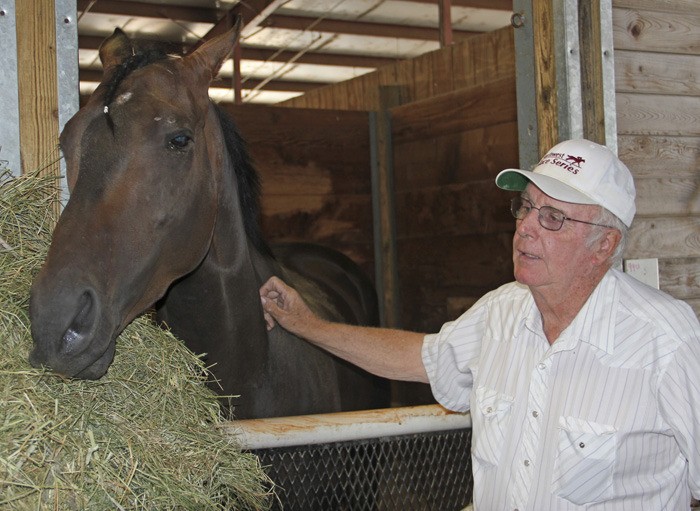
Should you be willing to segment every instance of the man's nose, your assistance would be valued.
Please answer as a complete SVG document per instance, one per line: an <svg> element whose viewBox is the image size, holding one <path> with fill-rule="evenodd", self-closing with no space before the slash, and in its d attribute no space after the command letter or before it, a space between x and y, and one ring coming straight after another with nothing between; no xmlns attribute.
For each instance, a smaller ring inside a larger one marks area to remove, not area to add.
<svg viewBox="0 0 700 511"><path fill-rule="evenodd" d="M531 208L525 215L524 217L516 221L516 232L522 236L531 235L533 231L535 231L541 227L539 221L539 212L536 208Z"/></svg>

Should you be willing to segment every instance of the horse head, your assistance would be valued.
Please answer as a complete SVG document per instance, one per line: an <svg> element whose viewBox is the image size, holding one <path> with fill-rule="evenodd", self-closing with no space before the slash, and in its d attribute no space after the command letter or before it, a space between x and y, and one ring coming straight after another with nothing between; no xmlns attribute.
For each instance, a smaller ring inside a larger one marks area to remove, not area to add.
<svg viewBox="0 0 700 511"><path fill-rule="evenodd" d="M66 161L70 198L57 223L47 258L32 287L30 305L31 325L34 347L29 360L35 366L43 365L65 376L92 379L102 377L113 360L116 337L131 320L158 300L175 280L196 268L206 255L218 213L216 197L223 178L215 172L228 156L221 148L223 141L205 137L205 131L220 123L208 97L208 86L235 45L240 27L240 20L232 30L206 43L185 57L166 57L155 61L152 52L139 53L124 33L118 30L99 47L104 70L102 81L83 108L67 123L59 139Z"/></svg>

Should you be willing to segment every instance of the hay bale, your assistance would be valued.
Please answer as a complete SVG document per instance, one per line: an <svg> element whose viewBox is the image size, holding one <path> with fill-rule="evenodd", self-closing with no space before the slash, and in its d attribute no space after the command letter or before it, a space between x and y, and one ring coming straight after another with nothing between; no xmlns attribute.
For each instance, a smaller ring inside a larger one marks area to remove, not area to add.
<svg viewBox="0 0 700 511"><path fill-rule="evenodd" d="M52 228L57 179L31 175L13 179L7 174L0 176L0 416L0 508L4 510L45 509L65 510L144 509L152 510L261 509L270 507L269 483L256 457L245 453L217 428L223 421L216 396L203 384L207 376L203 363L170 334L161 330L146 318L138 318L120 336L114 362L107 375L98 381L66 380L54 374L31 368L26 360L31 347L28 314L29 287L46 254Z"/></svg>

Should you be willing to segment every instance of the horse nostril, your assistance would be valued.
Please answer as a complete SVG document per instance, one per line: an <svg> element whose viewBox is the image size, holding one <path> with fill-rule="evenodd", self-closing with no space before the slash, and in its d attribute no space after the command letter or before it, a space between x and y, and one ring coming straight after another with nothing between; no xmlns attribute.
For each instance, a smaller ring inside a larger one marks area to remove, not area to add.
<svg viewBox="0 0 700 511"><path fill-rule="evenodd" d="M61 338L60 351L65 355L73 355L78 353L85 349L85 341L89 342L91 337L90 333L95 322L96 314L96 302L94 294L91 290L87 290L81 296L78 302L78 311Z"/></svg>

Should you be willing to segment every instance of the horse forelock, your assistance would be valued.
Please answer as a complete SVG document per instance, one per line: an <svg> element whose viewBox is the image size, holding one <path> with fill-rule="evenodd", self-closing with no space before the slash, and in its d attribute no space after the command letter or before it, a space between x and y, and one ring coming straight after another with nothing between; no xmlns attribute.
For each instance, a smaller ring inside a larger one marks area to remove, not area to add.
<svg viewBox="0 0 700 511"><path fill-rule="evenodd" d="M142 51L137 51L116 67L107 81L103 83L106 89L103 100L103 108L109 127L113 132L114 126L113 121L109 112L109 108L117 95L120 85L133 71L147 66L155 62L166 60L170 56L165 51L159 48L150 48Z"/></svg>
<svg viewBox="0 0 700 511"><path fill-rule="evenodd" d="M261 209L260 203L261 191L261 182L260 177L252 162L244 140L230 116L219 105L213 104L221 125L227 151L230 157L238 186L238 194L240 205L243 215L244 227L248 238L256 249L268 257L274 257L270 248L264 239L260 227L259 220Z"/></svg>

